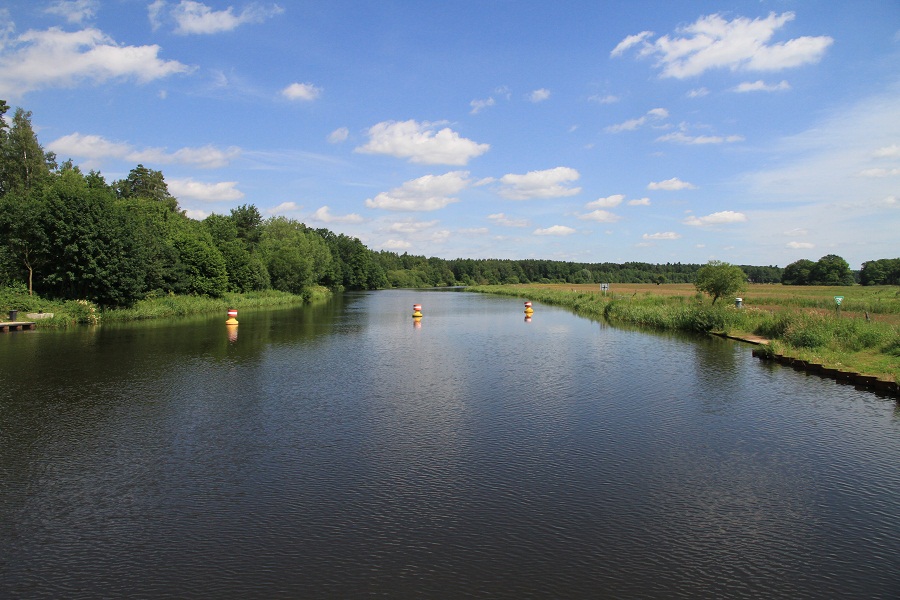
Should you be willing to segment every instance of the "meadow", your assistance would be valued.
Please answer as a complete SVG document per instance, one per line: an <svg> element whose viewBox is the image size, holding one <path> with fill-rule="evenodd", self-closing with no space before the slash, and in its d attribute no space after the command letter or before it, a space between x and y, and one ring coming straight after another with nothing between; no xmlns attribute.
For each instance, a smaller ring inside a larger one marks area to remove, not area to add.
<svg viewBox="0 0 900 600"><path fill-rule="evenodd" d="M806 361L830 368L873 376L886 381L900 382L900 289L896 286L811 286L749 285L741 294L741 308L737 307L734 298L713 303L690 284L611 284L608 291L602 292L598 284L528 284L519 285L471 287L470 291L516 296L524 299L567 307L586 317L658 329L691 331L723 335L762 343L765 351ZM843 297L839 308L835 296Z"/></svg>

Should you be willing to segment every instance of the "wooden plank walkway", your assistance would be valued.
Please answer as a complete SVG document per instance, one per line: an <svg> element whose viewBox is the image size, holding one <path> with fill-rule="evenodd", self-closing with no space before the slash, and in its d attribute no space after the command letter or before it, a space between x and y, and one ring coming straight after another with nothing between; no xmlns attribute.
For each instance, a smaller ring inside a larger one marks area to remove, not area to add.
<svg viewBox="0 0 900 600"><path fill-rule="evenodd" d="M0 332L18 331L27 330L34 330L36 327L36 323L31 321L13 321L11 322L0 322Z"/></svg>

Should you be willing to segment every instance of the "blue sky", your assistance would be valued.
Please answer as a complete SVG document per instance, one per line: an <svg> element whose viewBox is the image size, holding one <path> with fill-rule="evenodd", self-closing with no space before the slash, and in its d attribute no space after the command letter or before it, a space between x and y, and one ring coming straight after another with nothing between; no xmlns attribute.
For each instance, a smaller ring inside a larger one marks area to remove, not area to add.
<svg viewBox="0 0 900 600"><path fill-rule="evenodd" d="M254 203L264 216L283 215L361 239L369 248L448 258L538 258L585 262L705 262L713 258L739 264L777 265L839 253L856 269L864 260L900 257L900 2L867 0L853 2L776 0L655 2L487 0L422 1L230 2L163 0L0 1L0 98L34 112L33 123L44 148L115 181L139 163L162 171L182 208L195 219Z"/></svg>

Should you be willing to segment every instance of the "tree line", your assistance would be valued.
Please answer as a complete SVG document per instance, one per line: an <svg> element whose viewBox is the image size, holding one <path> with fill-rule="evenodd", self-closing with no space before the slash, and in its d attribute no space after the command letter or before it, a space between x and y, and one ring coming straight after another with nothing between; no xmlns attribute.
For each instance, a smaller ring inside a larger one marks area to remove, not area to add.
<svg viewBox="0 0 900 600"><path fill-rule="evenodd" d="M33 131L30 112L18 107L10 119L0 119L0 285L17 285L49 298L90 300L104 307L128 306L143 298L171 294L221 295L225 293L274 289L303 295L316 285L338 290L518 283L692 283L703 265L675 263L578 263L548 260L444 259L368 249L359 239L280 216L264 218L253 204L233 208L227 215L213 214L202 220L189 219L167 187L163 173L139 164L123 179L109 182L96 170L85 173L69 159L58 164L56 155L43 149ZM844 260L829 254L817 263L799 261L787 267L739 265L752 283L800 283L854 281ZM861 274L861 283L898 283L898 259L866 262ZM0 99L0 117L9 112L9 106Z"/></svg>

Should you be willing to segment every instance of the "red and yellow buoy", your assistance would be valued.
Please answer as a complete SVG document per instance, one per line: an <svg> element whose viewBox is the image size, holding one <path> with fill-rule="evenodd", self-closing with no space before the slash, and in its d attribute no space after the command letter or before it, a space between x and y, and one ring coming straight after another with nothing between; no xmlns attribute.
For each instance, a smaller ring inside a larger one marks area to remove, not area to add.
<svg viewBox="0 0 900 600"><path fill-rule="evenodd" d="M527 301L524 303L525 307L525 311L524 311L527 315L531 315L534 311L532 307L532 303L531 301Z"/></svg>
<svg viewBox="0 0 900 600"><path fill-rule="evenodd" d="M238 311L235 309L229 309L227 312L228 319L226 321L226 325L238 325L237 317Z"/></svg>
<svg viewBox="0 0 900 600"><path fill-rule="evenodd" d="M414 304L413 307L413 312L412 316L415 318L420 318L423 316L422 311L422 306L419 304Z"/></svg>

